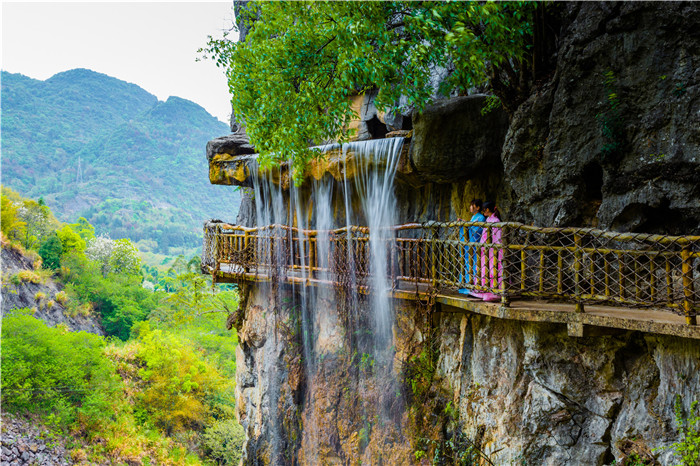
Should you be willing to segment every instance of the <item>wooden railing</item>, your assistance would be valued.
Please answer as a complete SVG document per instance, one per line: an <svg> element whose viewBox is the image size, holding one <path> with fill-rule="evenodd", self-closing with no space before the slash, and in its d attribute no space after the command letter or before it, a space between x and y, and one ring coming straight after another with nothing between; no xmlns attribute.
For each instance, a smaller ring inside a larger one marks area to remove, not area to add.
<svg viewBox="0 0 700 466"><path fill-rule="evenodd" d="M611 232L580 228L543 228L514 223L431 222L395 226L370 237L369 228L353 226L327 231L303 230L283 225L249 228L221 223L206 223L202 267L205 272L237 279L267 280L355 287L364 292L371 291L374 261L370 260L370 241L379 241L386 268L387 286L398 288L413 286L440 292L461 289L497 295L505 305L512 299L532 298L561 300L575 303L580 312L586 303L605 303L636 307L652 307L684 315L688 324L695 325L700 306L700 236L670 236Z"/></svg>

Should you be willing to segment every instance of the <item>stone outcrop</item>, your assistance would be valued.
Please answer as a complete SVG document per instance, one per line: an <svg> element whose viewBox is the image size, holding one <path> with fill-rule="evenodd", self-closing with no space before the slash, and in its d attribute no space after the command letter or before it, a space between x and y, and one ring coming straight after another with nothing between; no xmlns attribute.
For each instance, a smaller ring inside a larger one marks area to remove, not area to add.
<svg viewBox="0 0 700 466"><path fill-rule="evenodd" d="M500 167L500 155L508 125L508 117L500 107L482 115L482 110L486 107L487 95L473 95L441 101L425 109L422 113L413 115L413 137L411 145L411 161L419 177L427 182L449 183L472 178L477 178L490 166Z"/></svg>

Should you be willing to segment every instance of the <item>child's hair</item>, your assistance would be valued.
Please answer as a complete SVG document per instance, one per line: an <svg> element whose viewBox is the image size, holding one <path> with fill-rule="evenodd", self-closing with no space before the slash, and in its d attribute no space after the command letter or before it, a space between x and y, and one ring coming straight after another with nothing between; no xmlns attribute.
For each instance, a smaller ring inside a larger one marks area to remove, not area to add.
<svg viewBox="0 0 700 466"><path fill-rule="evenodd" d="M501 220L502 220L501 215L497 207L495 202L493 201L488 200L483 203L483 210L490 210L494 214Z"/></svg>
<svg viewBox="0 0 700 466"><path fill-rule="evenodd" d="M470 203L470 205L473 205L477 207L480 212L482 209L482 200L478 198L474 198Z"/></svg>

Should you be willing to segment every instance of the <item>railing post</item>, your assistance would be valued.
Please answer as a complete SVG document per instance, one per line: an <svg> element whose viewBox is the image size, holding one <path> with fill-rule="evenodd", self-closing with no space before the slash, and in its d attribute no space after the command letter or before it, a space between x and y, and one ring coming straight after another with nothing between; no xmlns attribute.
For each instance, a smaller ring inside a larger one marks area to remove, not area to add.
<svg viewBox="0 0 700 466"><path fill-rule="evenodd" d="M437 228L433 226L430 226L432 235L431 242L431 267L432 287L436 289L437 283Z"/></svg>
<svg viewBox="0 0 700 466"><path fill-rule="evenodd" d="M575 294L576 304L576 312L584 312L584 306L581 299L582 291L581 276L582 266L582 260L581 235L577 233L574 236L574 244L575 248L574 253L575 258L574 269Z"/></svg>
<svg viewBox="0 0 700 466"><path fill-rule="evenodd" d="M220 270L221 258L220 259L221 245L221 230L219 225L217 225L214 230L214 239L213 237L214 247L213 255L214 257L214 266L212 270L212 291L214 291L219 270Z"/></svg>
<svg viewBox="0 0 700 466"><path fill-rule="evenodd" d="M249 239L249 235L248 231L244 231L244 233L243 248L245 252L246 257L248 253ZM250 269L248 259L247 261L245 255L244 258L243 262L244 268L244 273L248 273Z"/></svg>
<svg viewBox="0 0 700 466"><path fill-rule="evenodd" d="M316 248L317 241L316 240L315 234L309 233L308 236L309 258L309 273L306 275L311 278L316 278L316 264L317 260L316 253L317 253Z"/></svg>
<svg viewBox="0 0 700 466"><path fill-rule="evenodd" d="M692 309L692 297L694 292L693 288L691 251L689 245L681 250L683 291L684 298L683 303L683 308L685 315L685 320L688 325L697 325L697 316L691 315Z"/></svg>
<svg viewBox="0 0 700 466"><path fill-rule="evenodd" d="M500 266L502 271L501 282L501 302L503 306L508 306L510 303L510 298L508 295L507 285L509 281L507 255L509 242L508 239L508 226L504 225L501 229L501 253L502 257Z"/></svg>
<svg viewBox="0 0 700 466"><path fill-rule="evenodd" d="M398 231L393 230L393 234L389 235L389 244L390 266L390 278L392 285L392 289L397 289L397 281L396 277L397 275L396 271L397 261L396 253L397 249L397 243Z"/></svg>

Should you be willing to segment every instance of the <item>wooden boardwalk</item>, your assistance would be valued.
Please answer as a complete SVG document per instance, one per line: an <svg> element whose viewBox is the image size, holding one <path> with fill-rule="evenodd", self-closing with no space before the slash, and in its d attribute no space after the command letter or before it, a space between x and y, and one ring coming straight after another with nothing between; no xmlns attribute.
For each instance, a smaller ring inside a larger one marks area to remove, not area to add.
<svg viewBox="0 0 700 466"><path fill-rule="evenodd" d="M304 230L282 224L249 228L217 222L205 223L202 271L220 282L269 281L306 286L351 286L355 292L370 293L377 262L383 264L380 271L391 286L390 292L394 298L411 300L432 298L444 310L463 311L505 319L566 324L571 336L582 336L601 329L631 330L700 339L697 316L700 312L700 236L672 236L620 233L582 228L550 228L529 226L513 222L495 223L452 222L396 225L371 236L368 227L350 226L326 231ZM488 293L502 300L498 303L485 303L454 292L461 287ZM471 242L467 239L475 227L480 233L481 242ZM377 249L385 260L374 262Z"/></svg>
<svg viewBox="0 0 700 466"><path fill-rule="evenodd" d="M575 337L596 336L624 331L636 331L674 336L700 340L700 325L687 325L685 316L675 314L665 310L649 308L635 308L597 304L589 304L583 307L583 312L579 312L575 303L557 302L542 300L512 299L507 305L500 302L487 302L455 292L444 291L435 294L434 300L439 306L441 312L457 312L477 314L496 318L527 322L541 322L566 324L569 335ZM242 273L234 267L225 265L216 274L218 283L263 282L271 282L270 277L265 273ZM395 299L406 300L427 299L429 286L399 280L394 289L386 291ZM306 278L297 273L287 277L285 283L307 286L333 286L332 283Z"/></svg>

